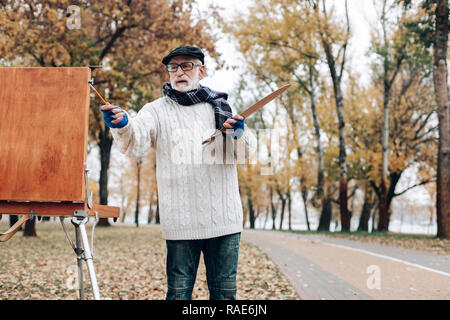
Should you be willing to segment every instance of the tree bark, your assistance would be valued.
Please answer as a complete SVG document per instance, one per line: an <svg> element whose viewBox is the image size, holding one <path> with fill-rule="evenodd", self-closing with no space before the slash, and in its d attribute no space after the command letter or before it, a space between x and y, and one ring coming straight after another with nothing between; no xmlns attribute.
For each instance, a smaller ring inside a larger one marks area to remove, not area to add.
<svg viewBox="0 0 450 320"><path fill-rule="evenodd" d="M345 55L347 43L347 39L342 47L343 51L343 54L341 62L341 66L338 74L336 67L336 62L333 56L331 45L322 33L322 44L326 55L326 59L329 69L333 84L334 94L337 112L339 135L339 172L340 176L339 183L339 199L340 209L341 231L350 231L350 215L348 210L347 179L347 168L345 144L345 131L344 110L344 106L341 86L341 82L345 61ZM345 6L347 22L347 31L349 34L349 26L347 0L345 2ZM325 4L324 6L324 12L325 10Z"/></svg>
<svg viewBox="0 0 450 320"><path fill-rule="evenodd" d="M273 200L273 190L271 186L270 189L270 201L272 216L272 222L273 220L272 226L272 230L275 230L276 228L275 226L276 210Z"/></svg>
<svg viewBox="0 0 450 320"><path fill-rule="evenodd" d="M389 188L387 192L386 207L387 207L386 214L386 230L389 230L390 219L391 215L392 212L390 207L392 202L393 198L397 196L397 194L395 194L395 190L403 172L404 171L402 171L398 173L394 172L389 175L389 179L390 183L389 184Z"/></svg>
<svg viewBox="0 0 450 320"><path fill-rule="evenodd" d="M152 204L154 195L156 195L156 199L158 196L158 192L157 188L156 188L153 193L150 194L149 203L149 213L148 224L150 224L153 217L153 213ZM155 185L157 185L156 174L156 159L154 155L153 160L153 165L155 176ZM155 212L155 218L156 216L156 210ZM158 204L157 207L158 209Z"/></svg>
<svg viewBox="0 0 450 320"><path fill-rule="evenodd" d="M330 226L332 215L332 210L331 199L330 199L325 195L324 194L322 205L322 211L320 216L319 223L317 231L328 231L330 230Z"/></svg>
<svg viewBox="0 0 450 320"><path fill-rule="evenodd" d="M436 198L437 218L437 237L442 238L450 238L450 118L448 89L447 84L448 71L446 62L447 54L448 30L448 2L445 0L438 0L436 10L436 26L434 56L434 65L433 76L436 99L438 107L439 129L438 161L437 176L437 194Z"/></svg>
<svg viewBox="0 0 450 320"><path fill-rule="evenodd" d="M266 209L266 215L263 227L263 229L266 229L266 227L269 215L269 206L267 206Z"/></svg>
<svg viewBox="0 0 450 320"><path fill-rule="evenodd" d="M150 192L149 201L149 205L148 216L147 223L150 224L153 218L153 205L152 207L153 202L153 198L155 194L156 191L157 194L157 190L154 191L154 192Z"/></svg>
<svg viewBox="0 0 450 320"><path fill-rule="evenodd" d="M382 139L381 143L382 145L382 155L381 178L380 190L379 209L379 214L378 231L388 231L388 216L389 206L387 202L388 198L387 192L388 166L389 136L389 102L391 94L391 87L399 72L403 58L402 54L398 59L396 65L392 71L390 70L389 53L389 44L387 36L386 23L386 9L387 1L383 0L383 7L381 15L381 23L383 35L383 50L382 54L383 58L383 114ZM389 71L391 71L391 76L389 76Z"/></svg>
<svg viewBox="0 0 450 320"><path fill-rule="evenodd" d="M9 224L11 228L18 220L18 216L16 215L9 215Z"/></svg>
<svg viewBox="0 0 450 320"><path fill-rule="evenodd" d="M249 213L250 230L251 229L255 229L255 215L253 205L253 203L250 197L248 197Z"/></svg>
<svg viewBox="0 0 450 320"><path fill-rule="evenodd" d="M288 215L289 213L288 222L289 226L288 227L291 232L292 229L292 223L291 225L292 216L291 207L292 209L291 203L292 201L291 196L290 189L288 189L287 197L288 205Z"/></svg>
<svg viewBox="0 0 450 320"><path fill-rule="evenodd" d="M255 212L252 199L252 192L251 188L247 185L245 185L245 194L247 198L248 207L249 213L249 217L250 229L254 229L255 227L255 221L256 219Z"/></svg>
<svg viewBox="0 0 450 320"><path fill-rule="evenodd" d="M148 213L147 224L151 224L151 222L153 215L152 204L150 200L149 203L149 208Z"/></svg>
<svg viewBox="0 0 450 320"><path fill-rule="evenodd" d="M125 202L126 198L123 184L123 180L121 177L120 182L120 189L121 199L120 216L120 220L123 224L125 222L126 214L127 214L125 206Z"/></svg>
<svg viewBox="0 0 450 320"><path fill-rule="evenodd" d="M35 227L36 217L35 217L31 220L29 220L25 222L25 226L23 234L26 237L36 237L37 235Z"/></svg>
<svg viewBox="0 0 450 320"><path fill-rule="evenodd" d="M323 151L321 145L321 140L320 127L317 112L315 100L315 83L314 66L315 62L311 62L311 58L308 63L308 85L298 77L297 78L300 85L307 93L310 99L310 103L311 107L314 130L316 142L316 148L318 161L317 186L317 191L313 200L314 204L314 198L319 199L323 202L324 186L324 172ZM299 159L302 155L301 151L299 147L296 147ZM295 124L296 122L294 116L288 113L291 118L291 121ZM298 137L294 132L295 141L299 141Z"/></svg>
<svg viewBox="0 0 450 320"><path fill-rule="evenodd" d="M99 185L100 201L101 205L108 205L108 171L110 162L110 158L111 150L113 139L109 133L109 128L105 125L104 129L100 131L99 137L99 141L98 145L100 149L100 159L101 165ZM111 226L107 218L100 218L99 221L98 226L102 226L106 227Z"/></svg>
<svg viewBox="0 0 450 320"><path fill-rule="evenodd" d="M281 199L281 215L280 219L279 230L282 230L283 223L285 210L286 204L286 199Z"/></svg>
<svg viewBox="0 0 450 320"><path fill-rule="evenodd" d="M140 159L136 159L137 175L137 183L136 198L135 217L135 221L136 227L139 227L139 223L140 199L140 186L141 174L141 170L142 160Z"/></svg>
<svg viewBox="0 0 450 320"><path fill-rule="evenodd" d="M372 208L373 208L374 203L372 193L373 195L373 192L367 182L366 182L364 198L364 201L362 209L358 227L357 231L364 231L368 232L369 230L369 222Z"/></svg>
<svg viewBox="0 0 450 320"><path fill-rule="evenodd" d="M307 230L309 231L311 230L310 226L308 210L307 205L307 188L303 186L301 190L301 192L304 208L306 222L307 226Z"/></svg>
<svg viewBox="0 0 450 320"><path fill-rule="evenodd" d="M155 220L155 224L160 224L160 220L159 209L159 200L157 200L157 206Z"/></svg>
<svg viewBox="0 0 450 320"><path fill-rule="evenodd" d="M277 192L281 201L281 213L279 226L279 230L282 230L282 228L284 217L285 210L286 204L286 198L282 196L282 194L279 188L277 188Z"/></svg>
<svg viewBox="0 0 450 320"><path fill-rule="evenodd" d="M321 145L321 140L320 127L318 119L315 101L314 89L313 82L314 84L313 77L313 69L311 65L309 65L309 71L310 93L310 99L312 115L315 135L316 139L316 146L318 161L318 173L317 194L317 198L323 200L324 190L324 170L323 153Z"/></svg>
<svg viewBox="0 0 450 320"><path fill-rule="evenodd" d="M385 173L383 169L382 173L380 189L379 209L378 230L379 231L383 232L384 231L388 231L388 215L387 210L388 212L387 203L387 193L386 180L384 175Z"/></svg>

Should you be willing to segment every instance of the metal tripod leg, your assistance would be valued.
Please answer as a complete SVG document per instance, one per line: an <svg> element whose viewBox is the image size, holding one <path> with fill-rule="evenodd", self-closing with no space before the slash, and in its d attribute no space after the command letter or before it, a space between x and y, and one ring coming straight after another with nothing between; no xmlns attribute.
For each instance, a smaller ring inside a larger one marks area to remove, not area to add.
<svg viewBox="0 0 450 320"><path fill-rule="evenodd" d="M75 224L76 244L75 251L77 255L78 276L78 281L79 297L82 301L83 300L85 299L83 282L84 281L82 265L83 256L83 251L84 251L81 244L81 237L79 227Z"/></svg>
<svg viewBox="0 0 450 320"><path fill-rule="evenodd" d="M93 259L92 254L90 250L89 243L85 227L85 223L89 220L85 217L79 224L78 230L81 234L81 239L83 244L84 252L84 259L86 262L91 283L93 294L95 300L100 300L100 296L99 291L97 280L93 263ZM74 220L79 218L78 217L73 217L72 222L75 226Z"/></svg>
<svg viewBox="0 0 450 320"><path fill-rule="evenodd" d="M93 256L90 248L85 226L88 220L87 211L79 210L75 210L74 216L71 221L75 228L76 240L75 245L72 241L69 234L66 229L64 223L64 217L60 217L61 223L68 239L77 256L78 275L79 293L80 299L84 300L85 297L83 283L83 279L82 260L86 261L88 271L91 283L93 295L95 300L100 300L99 290L93 262Z"/></svg>

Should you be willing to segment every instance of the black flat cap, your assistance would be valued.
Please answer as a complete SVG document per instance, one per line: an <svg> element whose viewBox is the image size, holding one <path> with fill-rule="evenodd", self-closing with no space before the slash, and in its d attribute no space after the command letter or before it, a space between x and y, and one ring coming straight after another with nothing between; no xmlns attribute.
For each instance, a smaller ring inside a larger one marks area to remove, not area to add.
<svg viewBox="0 0 450 320"><path fill-rule="evenodd" d="M199 48L191 46L181 46L171 51L167 56L162 59L162 64L167 65L173 57L181 55L191 56L197 58L201 61L202 64L204 64L204 55L202 51Z"/></svg>

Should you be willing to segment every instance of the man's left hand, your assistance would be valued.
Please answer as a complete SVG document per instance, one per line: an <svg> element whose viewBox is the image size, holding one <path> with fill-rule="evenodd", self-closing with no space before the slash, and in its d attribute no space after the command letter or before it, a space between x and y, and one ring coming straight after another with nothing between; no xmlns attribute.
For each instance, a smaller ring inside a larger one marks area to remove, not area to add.
<svg viewBox="0 0 450 320"><path fill-rule="evenodd" d="M243 135L244 129L244 117L238 114L237 114L232 117L228 119L224 122L223 127L228 130L226 130L226 134L230 134L232 135L234 139L238 139Z"/></svg>

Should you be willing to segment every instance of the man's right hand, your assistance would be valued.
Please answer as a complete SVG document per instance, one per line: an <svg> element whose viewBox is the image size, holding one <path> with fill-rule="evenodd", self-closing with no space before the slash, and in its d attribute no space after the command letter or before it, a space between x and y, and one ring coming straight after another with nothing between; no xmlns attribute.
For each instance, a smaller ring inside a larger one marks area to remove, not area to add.
<svg viewBox="0 0 450 320"><path fill-rule="evenodd" d="M101 105L100 109L103 113L103 117L105 122L108 127L113 128L121 128L127 125L128 121L128 118L124 110L117 106L109 104L105 105Z"/></svg>

